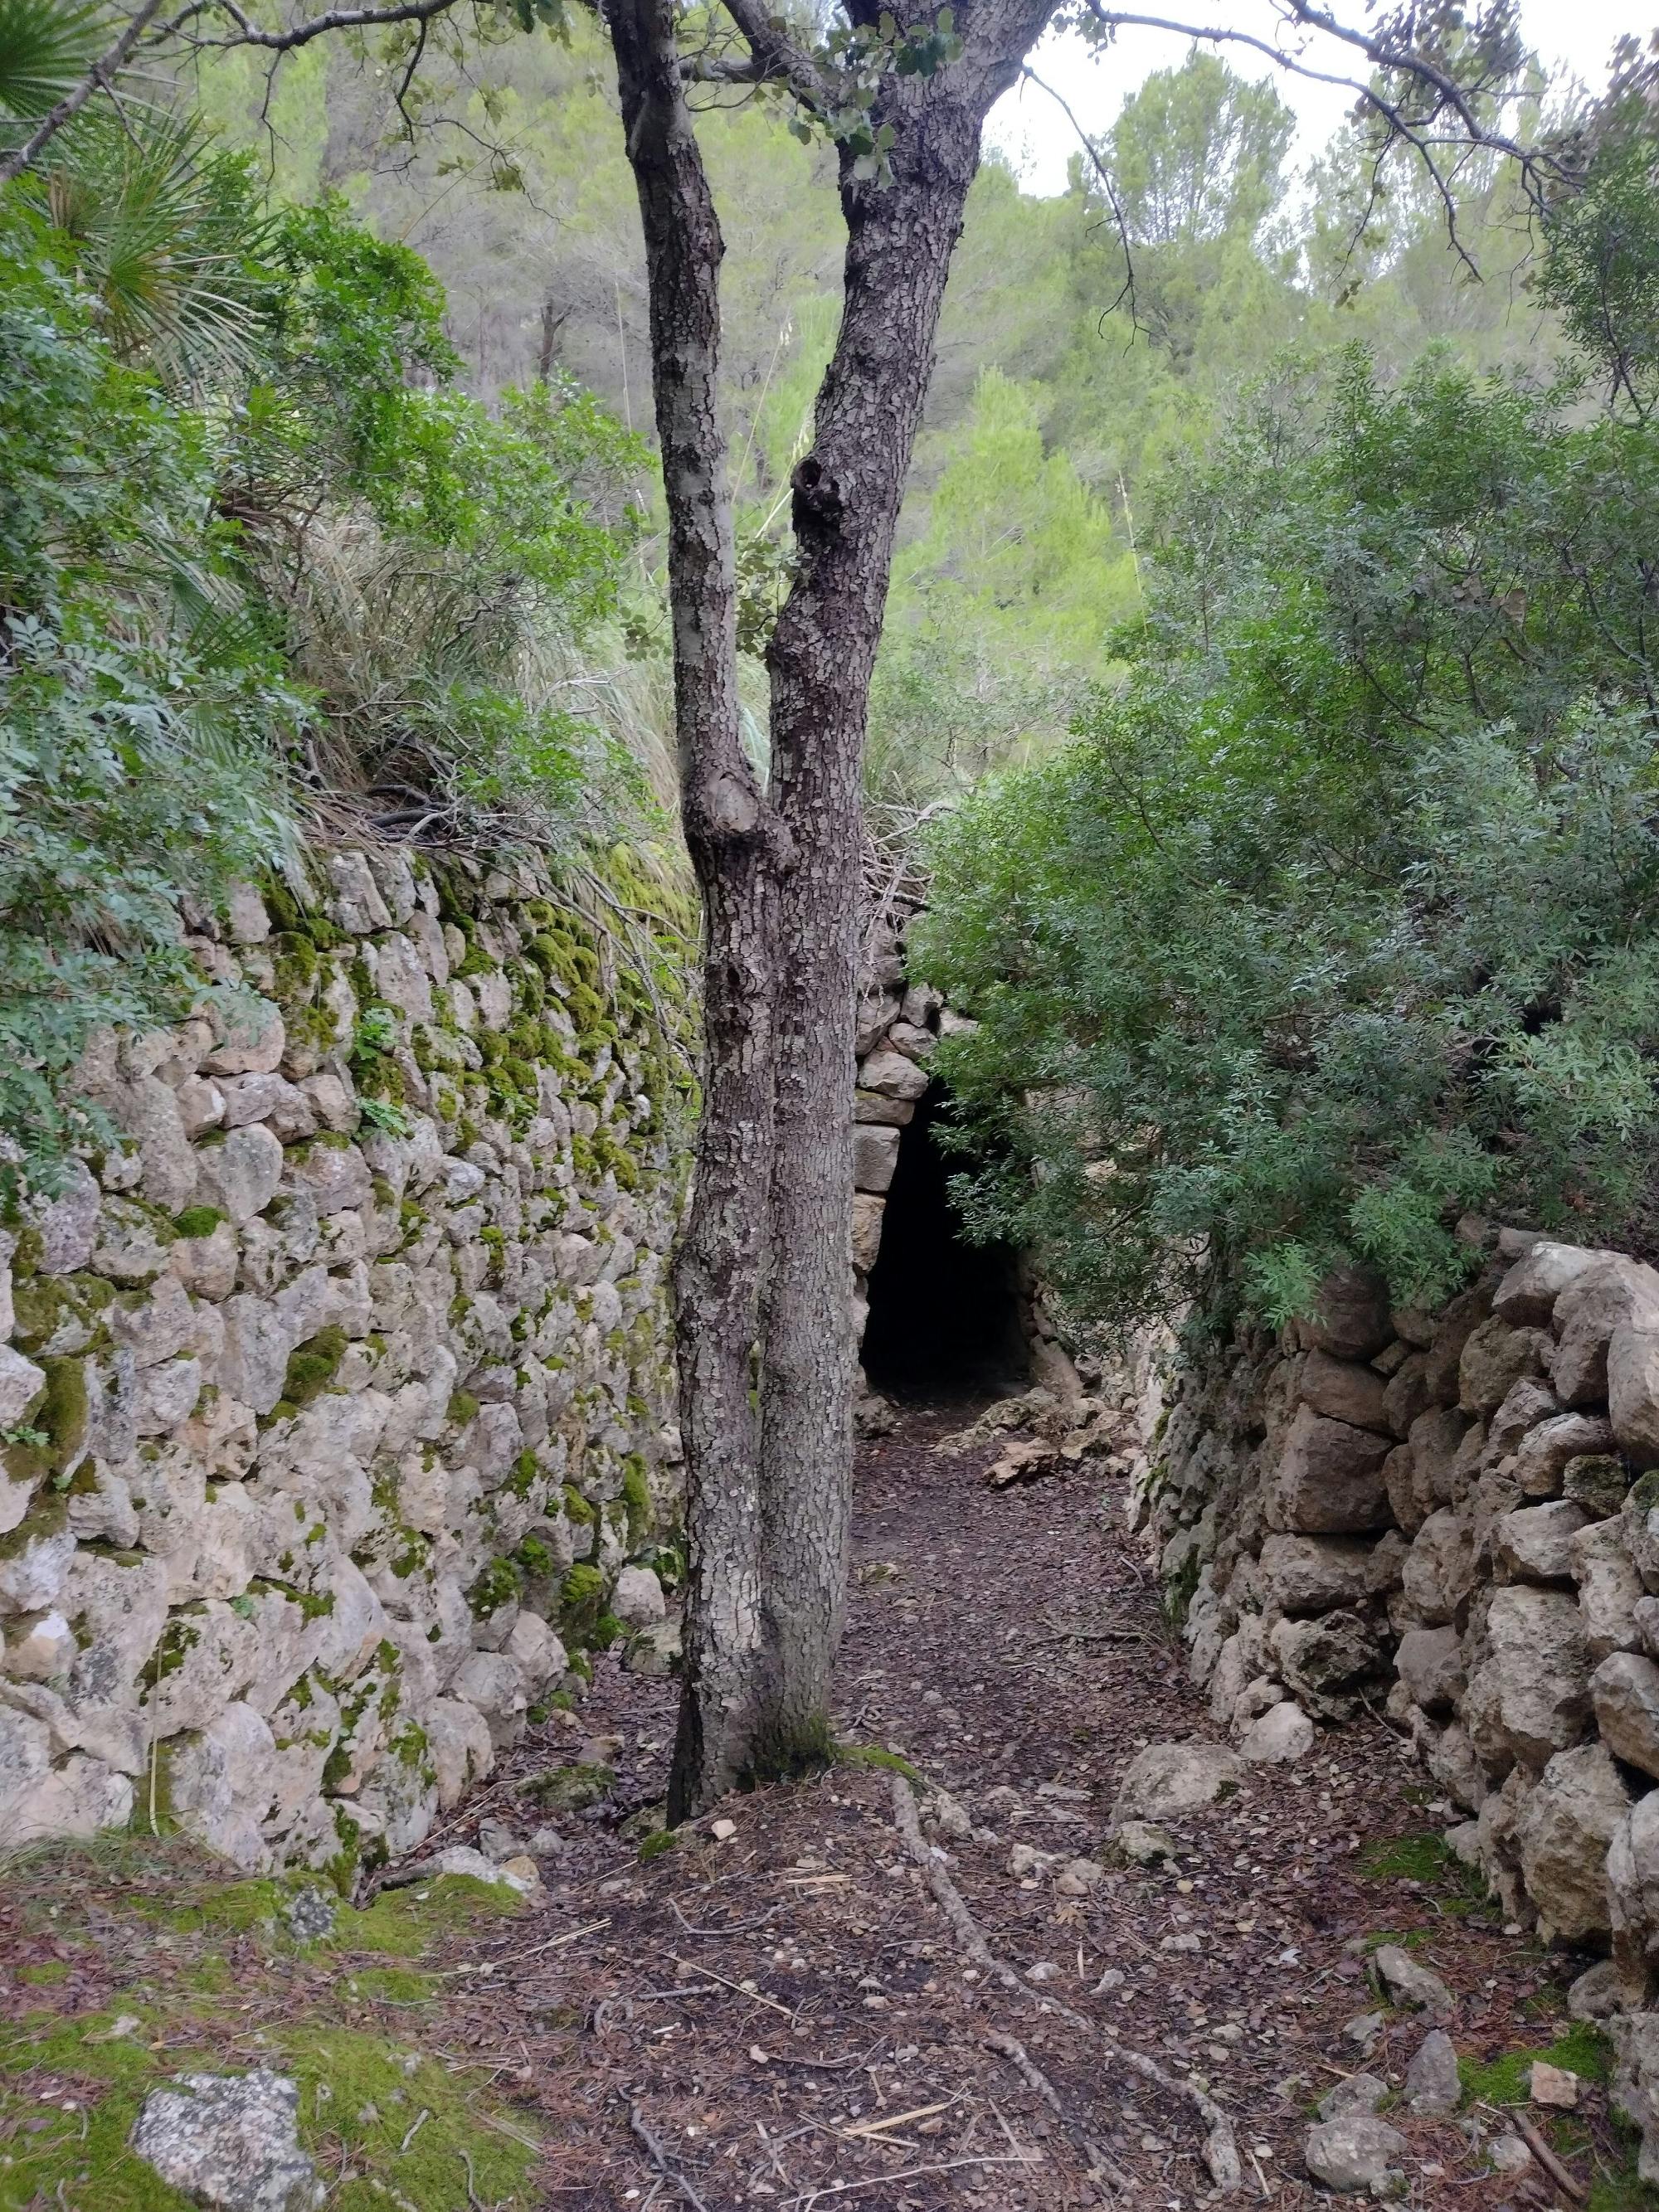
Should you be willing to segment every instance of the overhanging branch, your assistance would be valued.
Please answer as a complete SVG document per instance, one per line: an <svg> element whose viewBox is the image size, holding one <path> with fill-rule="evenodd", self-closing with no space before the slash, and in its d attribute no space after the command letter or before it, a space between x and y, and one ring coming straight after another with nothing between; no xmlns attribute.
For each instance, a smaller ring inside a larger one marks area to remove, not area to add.
<svg viewBox="0 0 1659 2212"><path fill-rule="evenodd" d="M145 0L115 40L92 66L79 83L42 117L22 145L0 161L0 186L14 179L36 159L54 136L76 116L96 91L111 93L114 78L125 65L136 46L160 10L161 0Z"/></svg>

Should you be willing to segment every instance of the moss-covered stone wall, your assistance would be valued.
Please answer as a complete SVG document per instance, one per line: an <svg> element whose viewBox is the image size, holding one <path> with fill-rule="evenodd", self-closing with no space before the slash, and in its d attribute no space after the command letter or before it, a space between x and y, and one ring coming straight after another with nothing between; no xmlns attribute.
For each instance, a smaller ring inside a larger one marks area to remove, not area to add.
<svg viewBox="0 0 1659 2212"><path fill-rule="evenodd" d="M690 1083L682 1023L690 913L625 851L588 863L564 890L533 869L434 868L401 851L342 851L319 862L315 895L249 889L194 943L210 986L198 1017L173 1031L101 1041L81 1075L111 1130L107 1147L0 1237L0 1846L124 1823L174 1824L248 1869L301 1863L348 1875L365 1857L408 1850L543 1704L578 1689L592 1646L653 1630L658 1573L672 1583L679 1489L665 1263L683 1190Z"/></svg>

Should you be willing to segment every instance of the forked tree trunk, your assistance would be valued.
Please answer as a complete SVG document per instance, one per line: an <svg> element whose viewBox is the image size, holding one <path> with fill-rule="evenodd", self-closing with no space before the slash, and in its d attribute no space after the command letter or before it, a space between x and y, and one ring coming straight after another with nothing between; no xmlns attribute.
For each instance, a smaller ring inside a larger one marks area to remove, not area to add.
<svg viewBox="0 0 1659 2212"><path fill-rule="evenodd" d="M773 757L770 792L760 792L742 754L737 710L733 537L718 392L720 230L680 79L672 0L603 0L642 217L651 313L653 370L666 498L684 823L704 898L706 1071L696 1194L675 1272L691 1556L684 1688L669 1805L671 1820L694 1814L744 1777L793 1771L826 1749L828 1686L845 1595L855 1352L852 1328L852 1088L860 908L860 789L867 694L884 613L896 522L931 368L939 313L987 113L1046 19L1049 0L976 0L965 58L933 77L890 76L870 120L895 125L890 184L861 183L843 154L842 200L848 230L842 325L818 398L814 449L794 472L797 577L770 647ZM782 39L775 19L756 18L757 55ZM747 32L751 7L731 8Z"/></svg>

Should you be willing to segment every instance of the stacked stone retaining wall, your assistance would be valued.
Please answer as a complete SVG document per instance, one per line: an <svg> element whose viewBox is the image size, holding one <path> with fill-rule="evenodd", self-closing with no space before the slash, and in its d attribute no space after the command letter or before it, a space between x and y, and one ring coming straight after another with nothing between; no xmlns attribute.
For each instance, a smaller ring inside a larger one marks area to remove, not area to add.
<svg viewBox="0 0 1659 2212"><path fill-rule="evenodd" d="M1289 1699L1319 1721L1342 1722L1369 1705L1409 1735L1451 1814L1449 1841L1487 1881L1511 1921L1605 1960L1576 1989L1577 2008L1613 2020L1621 2047L1620 2098L1649 2131L1645 2163L1659 2179L1659 1271L1620 1255L1470 1225L1486 1241L1480 1276L1438 1314L1392 1310L1372 1283L1351 1276L1327 1285L1317 1322L1287 1340L1245 1341L1182 1374L1139 1476L1139 1498L1215 1723L1260 1756L1298 1756L1307 1735L1281 1725Z"/></svg>
<svg viewBox="0 0 1659 2212"><path fill-rule="evenodd" d="M678 1486L665 1269L684 1182L673 1115L683 1073L664 1027L665 961L631 969L606 931L532 872L432 872L401 852L330 856L315 903L247 890L193 945L217 992L179 1029L99 1045L81 1073L111 1133L104 1150L0 1236L0 1846L134 1822L179 1827L246 1868L302 1862L348 1878L363 1857L410 1850L544 1701L577 1686L585 1645L653 1627Z"/></svg>

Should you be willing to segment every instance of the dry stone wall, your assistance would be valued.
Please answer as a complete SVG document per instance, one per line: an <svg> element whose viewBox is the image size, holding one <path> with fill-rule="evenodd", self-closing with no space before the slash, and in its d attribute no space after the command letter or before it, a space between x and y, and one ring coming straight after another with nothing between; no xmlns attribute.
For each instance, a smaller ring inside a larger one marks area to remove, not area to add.
<svg viewBox="0 0 1659 2212"><path fill-rule="evenodd" d="M585 1647L629 1628L662 1640L658 1542L675 1519L678 1484L665 1269L682 1186L661 992L609 960L607 936L532 873L433 872L400 852L332 854L315 906L248 890L194 948L220 993L181 1029L100 1045L82 1073L112 1130L106 1149L0 1237L0 1845L137 1821L173 1824L246 1868L302 1862L346 1877L364 1857L410 1850L543 1701L579 1686Z"/></svg>
<svg viewBox="0 0 1659 2212"><path fill-rule="evenodd" d="M1486 1876L1510 1919L1605 1958L1574 1990L1577 2008L1614 2021L1621 2052L1620 2098L1648 2130L1644 2172L1659 2180L1659 1272L1626 1257L1469 1224L1487 1260L1480 1279L1437 1315L1391 1310L1373 1285L1353 1276L1328 1285L1320 1322L1288 1343L1257 1340L1182 1376L1139 1477L1139 1499L1215 1721L1255 1755L1297 1757L1312 1738L1299 1714L1340 1723L1370 1703L1408 1734L1455 1817L1448 1841Z"/></svg>

